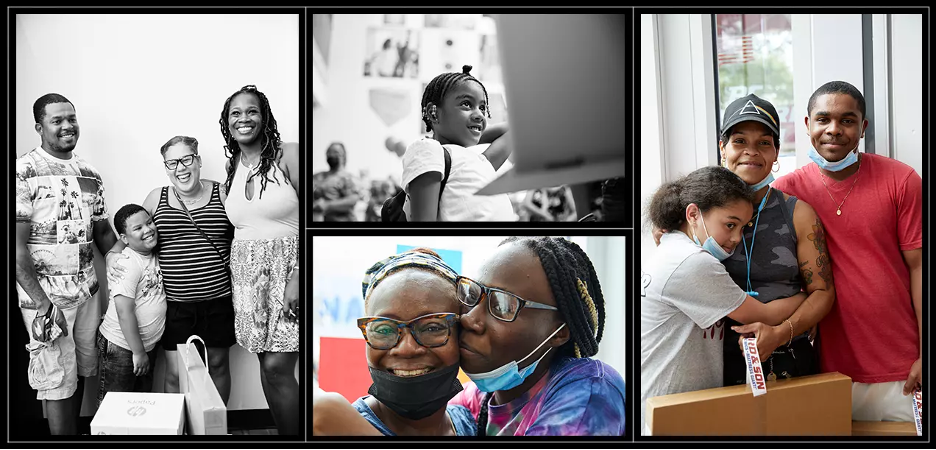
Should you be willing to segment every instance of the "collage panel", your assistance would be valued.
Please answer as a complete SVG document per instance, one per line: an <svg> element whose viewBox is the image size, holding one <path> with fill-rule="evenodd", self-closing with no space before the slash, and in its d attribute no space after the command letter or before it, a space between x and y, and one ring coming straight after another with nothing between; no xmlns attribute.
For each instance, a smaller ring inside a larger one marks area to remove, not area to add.
<svg viewBox="0 0 936 450"><path fill-rule="evenodd" d="M492 8L491 13L439 14L365 14L311 8L312 112L311 144L308 153L312 174L311 227L332 227L334 222L356 222L355 229L398 225L404 222L444 222L517 224L592 223L632 227L632 179L625 179L631 165L627 131L631 126L629 77L631 20L628 9L611 9L604 13L541 14L537 11Z"/></svg>
<svg viewBox="0 0 936 450"><path fill-rule="evenodd" d="M306 16L304 8L174 8L170 7L58 8L12 7L9 12L8 81L10 102L9 175L19 177L8 192L17 199L16 221L30 224L28 232L10 233L9 267L16 267L9 312L7 441L17 446L54 440L59 447L167 446L172 440L228 449L232 445L297 446L306 439L305 333L300 250L302 180L305 131L305 48ZM119 296L108 280L135 280Z"/></svg>
<svg viewBox="0 0 936 450"><path fill-rule="evenodd" d="M638 442L713 442L727 446L742 440L781 445L787 440L849 446L866 442L916 444L929 442L923 390L928 370L925 256L925 200L928 139L915 131L927 123L928 101L919 102L918 94L927 84L927 68L917 63L927 59L929 12L910 8L893 15L881 10L839 12L790 9L763 11L685 11L636 8L640 51L640 200L639 369ZM819 50L831 41L846 42L834 54Z"/></svg>
<svg viewBox="0 0 936 450"><path fill-rule="evenodd" d="M307 231L312 260L312 440L347 440L367 436L420 436L431 439L453 436L474 436L480 439L509 436L586 436L606 442L628 441L630 411L626 385L631 331L626 320L628 279L625 254L631 238L623 232L604 235L567 229L556 235L501 235L492 230L451 234L444 231L340 235Z"/></svg>

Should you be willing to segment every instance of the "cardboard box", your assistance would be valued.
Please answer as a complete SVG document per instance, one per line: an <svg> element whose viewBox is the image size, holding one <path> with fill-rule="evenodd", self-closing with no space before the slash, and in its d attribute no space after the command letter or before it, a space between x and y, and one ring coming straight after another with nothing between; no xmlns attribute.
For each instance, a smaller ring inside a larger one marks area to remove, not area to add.
<svg viewBox="0 0 936 450"><path fill-rule="evenodd" d="M918 436L914 422L885 422L863 421L852 421L852 436Z"/></svg>
<svg viewBox="0 0 936 450"><path fill-rule="evenodd" d="M206 367L193 343L177 345L180 371L179 378L180 392L185 396L186 422L187 434L194 435L228 435L226 407Z"/></svg>
<svg viewBox="0 0 936 450"><path fill-rule="evenodd" d="M807 436L826 435L847 436L852 434L851 405L851 378L836 372L767 382L767 393L755 398L749 385L742 385L675 394L650 398L646 403L646 426L653 436L679 435L700 436Z"/></svg>
<svg viewBox="0 0 936 450"><path fill-rule="evenodd" d="M183 431L184 409L184 395L170 393L107 392L91 423L91 435L181 435Z"/></svg>

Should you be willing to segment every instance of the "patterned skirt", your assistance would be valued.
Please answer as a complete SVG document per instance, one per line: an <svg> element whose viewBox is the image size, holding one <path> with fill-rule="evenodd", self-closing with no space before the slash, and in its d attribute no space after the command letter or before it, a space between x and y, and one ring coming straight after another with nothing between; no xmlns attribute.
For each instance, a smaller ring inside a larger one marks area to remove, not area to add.
<svg viewBox="0 0 936 450"><path fill-rule="evenodd" d="M238 344L253 353L266 352L299 352L299 321L287 317L283 311L285 287L293 267L297 264L298 250L298 235L274 239L256 240L234 240L232 244L231 257L232 284L235 315L235 330Z"/></svg>

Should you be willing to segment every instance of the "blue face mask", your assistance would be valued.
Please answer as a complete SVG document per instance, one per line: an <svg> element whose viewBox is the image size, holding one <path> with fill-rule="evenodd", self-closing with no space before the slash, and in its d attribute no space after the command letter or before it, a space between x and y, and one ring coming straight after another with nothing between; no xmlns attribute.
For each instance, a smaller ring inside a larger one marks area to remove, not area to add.
<svg viewBox="0 0 936 450"><path fill-rule="evenodd" d="M841 171L854 164L858 161L858 156L856 150L860 141L859 140L854 149L848 153L848 155L840 161L830 162L820 155L815 148L811 147L809 153L809 158L821 168L831 172L836 172Z"/></svg>
<svg viewBox="0 0 936 450"><path fill-rule="evenodd" d="M751 189L756 192L763 188L763 187L767 186L775 180L772 173L768 173L767 177L760 182L754 185L750 185Z"/></svg>
<svg viewBox="0 0 936 450"><path fill-rule="evenodd" d="M729 257L734 253L734 249L730 253L725 251L715 240L710 234L704 243L700 243L693 230L693 239L697 245L699 245L715 257L720 261L723 261ZM700 218L702 221L704 230L708 236L708 233L704 221L701 217L701 210L700 212ZM689 230L692 230L691 225Z"/></svg>
<svg viewBox="0 0 936 450"><path fill-rule="evenodd" d="M539 361L549 353L552 348L550 348L536 361L522 370L518 369L518 361L513 361L503 366L488 372L475 374L465 373L475 384L480 391L488 393L498 391L509 390L522 384L529 375L533 373ZM566 325L563 324L553 332L550 336L525 357L519 361L523 361L531 356L560 330Z"/></svg>

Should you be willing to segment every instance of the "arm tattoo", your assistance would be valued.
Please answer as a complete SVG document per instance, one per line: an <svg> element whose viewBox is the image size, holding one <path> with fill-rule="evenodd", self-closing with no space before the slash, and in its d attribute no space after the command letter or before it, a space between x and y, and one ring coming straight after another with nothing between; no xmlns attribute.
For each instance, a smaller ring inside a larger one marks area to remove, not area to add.
<svg viewBox="0 0 936 450"><path fill-rule="evenodd" d="M827 288L832 286L833 282L833 277L831 269L831 264L824 235L824 230L821 223L817 217L816 224L812 225L813 232L807 236L813 243L819 253L816 262L820 277L825 281Z"/></svg>
<svg viewBox="0 0 936 450"><path fill-rule="evenodd" d="M801 273L805 283L805 286L812 284L812 280L813 274L812 270L806 266L810 261L804 261L800 263L800 267Z"/></svg>

